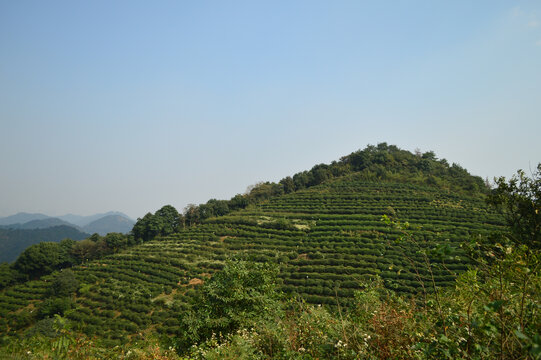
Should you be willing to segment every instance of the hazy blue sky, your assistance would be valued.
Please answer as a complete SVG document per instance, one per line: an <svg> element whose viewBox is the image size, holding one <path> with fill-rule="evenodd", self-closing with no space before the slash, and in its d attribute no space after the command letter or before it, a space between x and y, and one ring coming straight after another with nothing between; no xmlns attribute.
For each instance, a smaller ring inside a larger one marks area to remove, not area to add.
<svg viewBox="0 0 541 360"><path fill-rule="evenodd" d="M120 210L135 218L169 203L181 210L186 204L206 202L209 198L229 198L261 180L273 181L323 162L329 162L365 146L384 141L408 150L436 151L437 156L460 164L479 177L509 176L519 168L534 168L541 159L541 1L266 1L52 1L0 0L0 217L22 211L59 215L70 212L84 215L111 210Z"/></svg>

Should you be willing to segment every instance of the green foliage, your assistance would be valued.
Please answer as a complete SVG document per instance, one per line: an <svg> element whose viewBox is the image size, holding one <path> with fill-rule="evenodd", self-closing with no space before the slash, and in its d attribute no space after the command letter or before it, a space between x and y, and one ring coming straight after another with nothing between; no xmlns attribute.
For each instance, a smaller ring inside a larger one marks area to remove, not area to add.
<svg viewBox="0 0 541 360"><path fill-rule="evenodd" d="M165 205L154 214L148 213L142 218L138 219L132 230L132 233L135 239L145 242L150 240L158 236L163 236L171 234L179 230L184 220L174 207L170 205Z"/></svg>
<svg viewBox="0 0 541 360"><path fill-rule="evenodd" d="M277 268L264 264L250 263L242 261L228 261L222 270L218 272L202 286L201 292L194 302L193 309L181 316L181 332L178 339L178 347L185 352L191 345L197 344L219 334L226 335L242 328L252 327L259 321L273 315L278 306L276 286Z"/></svg>
<svg viewBox="0 0 541 360"><path fill-rule="evenodd" d="M496 183L497 187L492 191L488 198L489 203L497 208L503 214L507 221L513 235L510 239L517 244L524 244L533 249L541 249L541 162L537 167L537 171L533 173L532 178L528 178L522 170L518 171L516 176L512 177L508 183L504 177L496 178Z"/></svg>
<svg viewBox="0 0 541 360"><path fill-rule="evenodd" d="M108 234L104 236L104 239L105 243L112 253L115 253L124 248L128 246L128 237L122 234L118 233L108 233Z"/></svg>
<svg viewBox="0 0 541 360"><path fill-rule="evenodd" d="M494 234L488 238L478 238L464 244L476 267L460 277L458 281L457 291L453 294L451 306L456 306L455 313L467 318L468 336L463 336L467 341L467 353L482 356L488 354L496 354L501 358L517 358L529 353L532 358L540 358L539 330L541 326L541 258L539 242L541 204L539 200L541 185L541 163L532 178L527 178L522 171L508 182L503 178L497 179L497 187L488 198L488 202L501 210L508 221L509 232ZM468 308L468 314L463 312L464 307Z"/></svg>
<svg viewBox="0 0 541 360"><path fill-rule="evenodd" d="M79 264L94 259L100 258L106 256L106 255L115 253L131 245L133 239L128 235L117 233L110 233L104 236L103 237L96 233L86 239L74 243L69 251L73 262L73 264Z"/></svg>
<svg viewBox="0 0 541 360"><path fill-rule="evenodd" d="M179 230L180 220L180 215L174 207L170 205L165 205L154 214L152 228L157 229L158 233L156 234L164 236L171 234Z"/></svg>
<svg viewBox="0 0 541 360"><path fill-rule="evenodd" d="M261 359L329 359L333 358L346 359L401 359L412 358L422 353L412 349L416 337L411 335L411 325L415 323L409 304L392 297L382 287L382 282L375 279L373 283L369 283L365 289L357 295L353 311L349 312L336 311L331 313L327 307L312 305L293 299L284 304L285 311L277 312L273 318L259 321L250 328L246 328L221 336L213 336L200 345L191 348L190 355L198 359L228 358Z"/></svg>
<svg viewBox="0 0 541 360"><path fill-rule="evenodd" d="M55 315L64 315L65 312L73 308L73 301L67 297L55 298L49 298L44 300L40 305L38 312L38 317L41 318L51 317Z"/></svg>
<svg viewBox="0 0 541 360"><path fill-rule="evenodd" d="M28 248L22 253L14 264L14 268L20 272L32 278L36 278L49 273L69 262L69 255L65 248L58 243L50 242L41 242L41 243L33 245Z"/></svg>
<svg viewBox="0 0 541 360"><path fill-rule="evenodd" d="M30 338L35 337L40 335L45 337L52 338L57 337L59 330L57 324L55 324L55 317L45 317L37 322L34 326L25 333L25 338Z"/></svg>
<svg viewBox="0 0 541 360"><path fill-rule="evenodd" d="M50 286L50 290L52 295L56 297L69 297L78 290L79 286L79 282L75 275L73 271L69 269L64 269L57 273L52 282Z"/></svg>
<svg viewBox="0 0 541 360"><path fill-rule="evenodd" d="M16 283L24 279L24 276L9 264L4 262L5 263L0 263L0 290L8 286Z"/></svg>
<svg viewBox="0 0 541 360"><path fill-rule="evenodd" d="M98 252L98 243L90 238L78 242L74 245L70 252L71 255L76 259L77 263L82 263L89 260L95 257Z"/></svg>

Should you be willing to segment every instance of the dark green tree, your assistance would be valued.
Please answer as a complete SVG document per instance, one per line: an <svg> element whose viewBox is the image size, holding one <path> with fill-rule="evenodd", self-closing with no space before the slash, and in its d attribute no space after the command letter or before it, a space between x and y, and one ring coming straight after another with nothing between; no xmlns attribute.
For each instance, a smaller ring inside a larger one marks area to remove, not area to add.
<svg viewBox="0 0 541 360"><path fill-rule="evenodd" d="M295 184L292 178L293 177L288 176L280 181L280 184L283 186L284 192L285 193L287 194L295 191Z"/></svg>
<svg viewBox="0 0 541 360"><path fill-rule="evenodd" d="M70 253L76 259L76 263L82 263L95 257L97 252L98 243L89 238L76 242L73 246Z"/></svg>
<svg viewBox="0 0 541 360"><path fill-rule="evenodd" d="M228 203L228 206L230 210L235 210L242 209L248 206L248 201L246 197L240 194L236 194Z"/></svg>
<svg viewBox="0 0 541 360"><path fill-rule="evenodd" d="M488 197L488 202L499 210L506 219L512 233L511 240L517 244L526 244L529 248L541 249L541 162L530 179L525 175L524 171L520 170L508 181L503 177L496 179L496 187Z"/></svg>
<svg viewBox="0 0 541 360"><path fill-rule="evenodd" d="M157 236L163 236L171 234L178 231L181 228L184 221L182 217L174 207L170 205L165 205L154 214L148 213L141 219L140 217L132 229L132 233L136 241L141 241L145 242L153 239Z"/></svg>
<svg viewBox="0 0 541 360"><path fill-rule="evenodd" d="M53 298L48 298L43 301L40 305L38 309L38 317L41 318L51 317L55 315L63 315L67 310L71 309L74 305L73 300L68 297L51 297Z"/></svg>
<svg viewBox="0 0 541 360"><path fill-rule="evenodd" d="M74 247L77 242L76 241L69 238L67 238L62 240L59 244L61 249L62 257L62 267L70 267L76 264L77 264L77 259L73 256L72 252L72 248Z"/></svg>
<svg viewBox="0 0 541 360"><path fill-rule="evenodd" d="M319 164L319 165L314 166L311 170L313 182L311 185L317 185L322 183L329 179L330 175L330 173L328 165L323 164Z"/></svg>
<svg viewBox="0 0 541 360"><path fill-rule="evenodd" d="M13 268L14 267L4 261L3 263L0 263L0 290L8 286L23 280L24 276L18 271Z"/></svg>
<svg viewBox="0 0 541 360"><path fill-rule="evenodd" d="M128 242L128 238L126 235L118 233L108 233L108 234L104 236L104 240L110 252L115 253L119 251L121 249L127 246Z"/></svg>
<svg viewBox="0 0 541 360"><path fill-rule="evenodd" d="M72 295L77 290L79 286L79 282L76 277L74 273L71 269L64 269L57 273L52 282L50 286L50 292L52 296L57 297L68 297Z"/></svg>
<svg viewBox="0 0 541 360"><path fill-rule="evenodd" d="M152 234L150 232L151 222L154 216L149 212L142 218L138 218L135 224L132 229L132 233L136 241L147 241L151 238Z"/></svg>
<svg viewBox="0 0 541 360"><path fill-rule="evenodd" d="M180 215L174 207L170 205L165 205L154 214L154 222L153 231L157 226L158 230L158 234L163 236L171 234L178 231L180 227Z"/></svg>
<svg viewBox="0 0 541 360"><path fill-rule="evenodd" d="M208 217L215 216L221 216L225 215L230 212L228 204L228 201L223 200L209 199L211 200L207 201L206 205L209 211L210 212Z"/></svg>
<svg viewBox="0 0 541 360"><path fill-rule="evenodd" d="M49 242L43 242L31 246L24 251L15 262L14 267L15 269L31 278L36 278L46 274L48 274L57 269L65 262L67 254L63 250L59 243Z"/></svg>
<svg viewBox="0 0 541 360"><path fill-rule="evenodd" d="M201 217L199 207L194 204L189 204L185 207L184 212L184 217L186 221L186 223L190 226L200 223L201 219Z"/></svg>

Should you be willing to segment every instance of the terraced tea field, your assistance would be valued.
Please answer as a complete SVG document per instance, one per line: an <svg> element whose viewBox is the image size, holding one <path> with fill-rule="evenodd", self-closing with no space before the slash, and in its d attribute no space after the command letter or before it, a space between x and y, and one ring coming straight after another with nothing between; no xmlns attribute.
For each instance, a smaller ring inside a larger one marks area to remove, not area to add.
<svg viewBox="0 0 541 360"><path fill-rule="evenodd" d="M288 294L299 294L311 303L335 306L337 301L346 306L363 279L371 275L380 275L388 287L413 295L420 291L419 275L426 283L430 278L423 257L411 243L404 249L393 241L401 234L381 221L382 215L387 214L418 227L413 234L423 250L444 243L456 248L473 234L490 232L503 226L501 218L487 210L482 198L462 195L428 186L389 182L366 182L354 175L276 198L258 205L225 216L208 219L203 223L171 236L159 238L97 261L89 262L73 269L82 285L75 299L75 308L66 312L65 316L82 324L80 330L90 335L98 334L111 340L144 335L145 331L157 331L161 333L175 333L178 326L178 313L187 303L195 288L223 266L228 257L239 257L261 262L280 263L282 288ZM29 318L40 300L34 300L37 294L45 294L51 276L12 287L0 294L0 330L23 328L25 316ZM463 256L446 260L446 269L435 267L433 275L437 285L453 284L453 273L464 270L468 263Z"/></svg>

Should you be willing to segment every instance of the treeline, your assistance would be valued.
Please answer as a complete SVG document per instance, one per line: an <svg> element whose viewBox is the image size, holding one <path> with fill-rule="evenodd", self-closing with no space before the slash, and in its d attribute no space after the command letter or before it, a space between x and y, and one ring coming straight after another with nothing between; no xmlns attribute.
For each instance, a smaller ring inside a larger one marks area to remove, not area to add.
<svg viewBox="0 0 541 360"><path fill-rule="evenodd" d="M245 194L238 194L229 200L222 200L210 199L207 203L198 205L190 204L184 210L183 214L179 214L174 208L161 209L154 216L150 213L139 219L134 227L134 237L146 241L158 235L169 234L171 229L179 229L201 223L208 218L226 215L233 211L245 208L250 205L260 203L268 199L315 186L338 177L361 172L368 179L416 181L440 187L452 188L459 191L473 192L489 190L482 178L470 175L467 170L455 163L451 165L444 159L438 159L433 151L412 153L384 142L377 145L369 145L364 149L355 152L329 164L323 164L315 165L312 169L300 172L282 179L278 183L270 182L262 182L248 188Z"/></svg>
<svg viewBox="0 0 541 360"><path fill-rule="evenodd" d="M428 184L448 186L466 191L478 191L487 190L484 181L479 177L473 176L466 170L456 163L450 164L444 159L438 159L433 151L423 152L417 151L413 153L400 149L396 146L383 142L376 146L368 145L365 149L357 151L343 157L338 161L334 161L330 164L321 164L314 166L311 170L300 172L292 176L283 179L279 182L285 194L320 184L328 180L356 172L363 172L367 176L381 179L401 177L409 182L416 177L423 176Z"/></svg>

